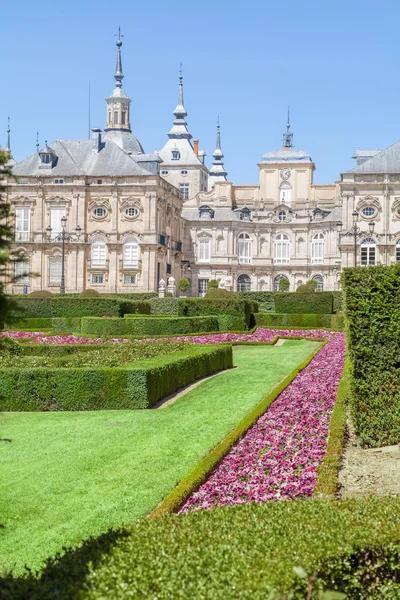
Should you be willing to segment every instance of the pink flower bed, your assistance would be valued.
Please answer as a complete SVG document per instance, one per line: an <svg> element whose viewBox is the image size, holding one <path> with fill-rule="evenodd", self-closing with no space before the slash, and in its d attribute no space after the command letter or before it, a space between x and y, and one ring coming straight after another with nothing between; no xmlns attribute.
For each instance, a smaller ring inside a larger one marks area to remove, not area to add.
<svg viewBox="0 0 400 600"><path fill-rule="evenodd" d="M31 340L27 343L44 343L65 345L66 344L101 344L105 342L105 340L101 338L86 338L70 334L54 335L49 335L43 332L10 331L4 331L0 336L5 335L12 338L22 340L27 339ZM127 340L119 338L109 339L108 338L107 343L121 343Z"/></svg>
<svg viewBox="0 0 400 600"><path fill-rule="evenodd" d="M317 477L316 470L325 455L331 413L334 405L344 363L345 339L344 334L316 330L296 332L292 331L279 331L280 335L302 335L306 337L328 337L329 341L307 366L279 396L265 413L223 460L207 481L190 497L181 511L183 513L193 510L207 509L217 506L290 499L310 496L314 491ZM265 341L272 338L277 332L259 329L253 336L246 336L255 341ZM200 336L198 343L208 343L213 336ZM235 341L224 337L221 341Z"/></svg>

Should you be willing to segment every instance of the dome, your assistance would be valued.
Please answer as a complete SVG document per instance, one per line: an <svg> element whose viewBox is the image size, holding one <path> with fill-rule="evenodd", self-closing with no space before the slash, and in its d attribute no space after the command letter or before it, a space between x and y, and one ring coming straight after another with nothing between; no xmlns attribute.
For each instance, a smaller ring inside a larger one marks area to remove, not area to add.
<svg viewBox="0 0 400 600"><path fill-rule="evenodd" d="M128 131L118 130L119 129L113 130L111 129L106 132L104 136L104 140L108 140L113 142L126 152L130 154L143 154L144 150L139 140Z"/></svg>
<svg viewBox="0 0 400 600"><path fill-rule="evenodd" d="M285 147L281 149L269 152L263 155L261 161L262 163L291 162L312 162L311 156L306 152L301 150L297 150L291 147Z"/></svg>

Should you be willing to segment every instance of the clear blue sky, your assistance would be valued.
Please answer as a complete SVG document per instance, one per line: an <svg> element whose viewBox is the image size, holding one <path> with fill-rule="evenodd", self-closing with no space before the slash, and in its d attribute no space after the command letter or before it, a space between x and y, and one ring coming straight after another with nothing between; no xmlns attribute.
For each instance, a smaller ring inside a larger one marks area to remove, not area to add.
<svg viewBox="0 0 400 600"><path fill-rule="evenodd" d="M3 2L1 13L1 51L0 142L5 145L8 114L12 120L12 150L17 161L35 152L36 131L40 131L40 140L86 138L88 130L88 82L91 84L92 127L105 127L105 97L113 90L116 51L114 34L120 23L124 37L123 49L124 88L132 100L133 131L148 152L161 148L166 140L176 102L179 62L183 62L185 102L190 132L207 152L207 161L210 166L215 145L216 116L220 115L223 148L229 179L236 183L256 183L258 179L257 163L263 153L281 146L281 136L285 125L287 105L290 103L295 146L309 152L316 164L315 182L329 184L354 165L351 156L356 148L385 148L400 138L400 0L275 0L166 2L83 0L50 0Z"/></svg>

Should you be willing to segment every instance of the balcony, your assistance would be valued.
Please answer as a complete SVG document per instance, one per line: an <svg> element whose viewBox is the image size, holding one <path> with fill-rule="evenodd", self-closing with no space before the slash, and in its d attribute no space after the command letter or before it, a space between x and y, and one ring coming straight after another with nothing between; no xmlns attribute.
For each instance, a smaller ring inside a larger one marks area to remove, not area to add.
<svg viewBox="0 0 400 600"><path fill-rule="evenodd" d="M89 258L87 262L87 266L88 270L93 271L108 271L109 267L109 261L108 259L101 261L97 260L93 260Z"/></svg>
<svg viewBox="0 0 400 600"><path fill-rule="evenodd" d="M119 259L119 269L123 271L124 270L135 271L140 270L142 265L142 261L140 260L132 261L134 260Z"/></svg>
<svg viewBox="0 0 400 600"><path fill-rule="evenodd" d="M19 232L15 232L15 237L14 235L15 242L32 242L33 240L33 234L30 232L21 231Z"/></svg>

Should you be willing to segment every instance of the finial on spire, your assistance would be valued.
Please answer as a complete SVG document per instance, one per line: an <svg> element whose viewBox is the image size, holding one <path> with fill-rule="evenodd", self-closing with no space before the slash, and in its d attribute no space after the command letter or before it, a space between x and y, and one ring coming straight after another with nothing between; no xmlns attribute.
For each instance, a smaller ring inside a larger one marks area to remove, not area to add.
<svg viewBox="0 0 400 600"><path fill-rule="evenodd" d="M121 28L119 26L118 30L118 34L115 34L118 38L116 42L117 48L118 48L117 55L116 71L114 77L116 81L116 87L122 87L122 80L124 77L122 69L122 65L121 50L122 42L121 37L125 37L124 36L121 32Z"/></svg>
<svg viewBox="0 0 400 600"><path fill-rule="evenodd" d="M290 106L288 106L288 111L286 128L286 132L283 137L283 144L284 148L292 148L293 146L293 133L290 132Z"/></svg>
<svg viewBox="0 0 400 600"><path fill-rule="evenodd" d="M11 156L11 151L10 134L11 131L10 126L10 117L8 117L7 137L7 143L6 150Z"/></svg>
<svg viewBox="0 0 400 600"><path fill-rule="evenodd" d="M217 135L216 146L216 150L220 150L221 149L220 142L220 127L219 114L217 117ZM213 156L215 157L215 152Z"/></svg>
<svg viewBox="0 0 400 600"><path fill-rule="evenodd" d="M37 132L36 137L36 151L39 152L39 132Z"/></svg>
<svg viewBox="0 0 400 600"><path fill-rule="evenodd" d="M178 98L178 102L176 107L174 113L177 119L184 119L187 115L186 111L184 107L183 92L183 78L182 63L180 63L179 76Z"/></svg>

